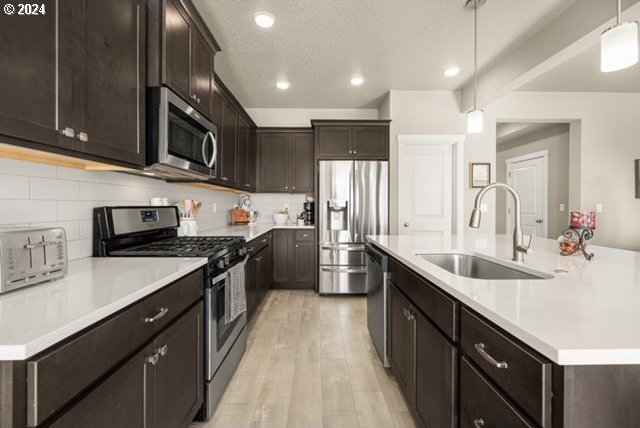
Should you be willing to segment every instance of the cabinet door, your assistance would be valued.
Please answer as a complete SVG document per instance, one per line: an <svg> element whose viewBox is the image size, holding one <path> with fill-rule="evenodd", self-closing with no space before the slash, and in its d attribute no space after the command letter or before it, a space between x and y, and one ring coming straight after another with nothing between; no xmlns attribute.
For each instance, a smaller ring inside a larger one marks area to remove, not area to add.
<svg viewBox="0 0 640 428"><path fill-rule="evenodd" d="M190 27L188 22L174 2L176 0L166 0L165 11L165 49L166 85L179 95L185 100L189 100L190 78Z"/></svg>
<svg viewBox="0 0 640 428"><path fill-rule="evenodd" d="M69 82L72 87L73 114L76 124L76 137L71 148L77 151L139 165L145 164L144 115L145 96L146 8L143 2L132 0L113 2L98 2L88 0L75 4L81 7L81 20L75 23L76 41L79 45L75 53L81 55L82 59L76 59L73 68L73 83L63 76L60 82L61 91L67 92ZM71 58L60 58L61 64L74 59L73 54ZM81 82L80 90L75 90L77 82Z"/></svg>
<svg viewBox="0 0 640 428"><path fill-rule="evenodd" d="M273 281L273 248L270 242L265 249L265 259L264 266L265 264L265 269L263 277L263 289L266 293L267 290L271 288Z"/></svg>
<svg viewBox="0 0 640 428"><path fill-rule="evenodd" d="M290 268L292 263L291 256L292 234L293 230L273 230L273 282L274 286L282 285L286 286L291 280L291 270Z"/></svg>
<svg viewBox="0 0 640 428"><path fill-rule="evenodd" d="M389 292L389 357L392 368L397 377L402 390L412 407L415 407L415 345L414 336L415 332L413 324L409 319L409 315L412 305L394 285L390 283Z"/></svg>
<svg viewBox="0 0 640 428"><path fill-rule="evenodd" d="M245 266L245 292L247 304L247 312L249 319L257 306L258 300L257 285L259 280L258 275L258 261L256 260L259 256L257 253L248 260Z"/></svg>
<svg viewBox="0 0 640 428"><path fill-rule="evenodd" d="M315 273L314 264L315 244L313 241L309 242L301 242L299 241L295 243L294 250L294 280L296 288L308 288L312 289L313 287Z"/></svg>
<svg viewBox="0 0 640 428"><path fill-rule="evenodd" d="M36 142L70 148L70 141L57 141L56 118L56 0L39 1L45 8L45 14L41 16L27 16L0 14L0 92L0 134Z"/></svg>
<svg viewBox="0 0 640 428"><path fill-rule="evenodd" d="M357 126L353 128L353 134L352 151L356 158L361 159L389 159L389 128L386 126Z"/></svg>
<svg viewBox="0 0 640 428"><path fill-rule="evenodd" d="M416 406L417 413L427 427L457 427L456 406L457 364L457 348L451 344L436 328L430 321L416 310L413 310L412 319L416 333L416 354L415 358L416 370L415 376Z"/></svg>
<svg viewBox="0 0 640 428"><path fill-rule="evenodd" d="M258 305L265 296L269 288L270 282L269 276L271 272L271 268L269 266L270 259L271 259L270 255L271 249L269 245L262 250L260 252L258 269L257 282L258 294L259 296L258 301Z"/></svg>
<svg viewBox="0 0 640 428"><path fill-rule="evenodd" d="M154 353L154 347L149 345L132 358L93 390L89 392L50 426L54 428L82 428L89 427L102 428L125 427L138 427L147 426L147 421L153 421L153 367L146 359Z"/></svg>
<svg viewBox="0 0 640 428"><path fill-rule="evenodd" d="M288 143L288 134L284 133L263 133L259 135L259 151L260 173L260 190L263 192L288 192L288 167L287 169L289 148Z"/></svg>
<svg viewBox="0 0 640 428"><path fill-rule="evenodd" d="M221 148L222 158L219 167L220 174L219 177L223 184L230 186L235 186L237 182L236 171L237 141L238 113L233 105L226 99L223 102L222 127L222 141Z"/></svg>
<svg viewBox="0 0 640 428"><path fill-rule="evenodd" d="M255 129L250 129L249 133L249 137L247 151L246 174L246 182L249 186L248 187L248 191L255 192L257 188L256 174L257 164L257 137Z"/></svg>
<svg viewBox="0 0 640 428"><path fill-rule="evenodd" d="M160 356L155 367L155 427L188 427L203 402L204 376L203 370L204 366L203 304L201 301L181 317L156 339L155 344Z"/></svg>
<svg viewBox="0 0 640 428"><path fill-rule="evenodd" d="M340 159L347 159L352 157L351 150L352 128L348 126L318 126L316 135L317 155L318 158Z"/></svg>
<svg viewBox="0 0 640 428"><path fill-rule="evenodd" d="M238 118L237 151L236 161L237 179L237 188L244 190L249 190L251 186L247 177L248 163L249 135L249 126L245 119L240 116Z"/></svg>
<svg viewBox="0 0 640 428"><path fill-rule="evenodd" d="M207 118L211 119L211 87L213 76L213 53L203 37L199 32L192 28L191 31L191 56L190 93L190 100L192 105Z"/></svg>
<svg viewBox="0 0 640 428"><path fill-rule="evenodd" d="M290 135L289 162L289 181L292 193L313 192L314 163L313 140L313 133L295 133Z"/></svg>

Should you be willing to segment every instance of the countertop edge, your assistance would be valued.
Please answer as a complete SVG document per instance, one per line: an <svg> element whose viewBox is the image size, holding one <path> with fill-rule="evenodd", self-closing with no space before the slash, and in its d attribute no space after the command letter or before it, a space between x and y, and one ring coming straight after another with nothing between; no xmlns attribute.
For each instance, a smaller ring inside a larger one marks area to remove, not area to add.
<svg viewBox="0 0 640 428"><path fill-rule="evenodd" d="M177 280L193 272L207 264L207 258L194 258L194 264L179 270L141 289L84 316L64 326L54 330L27 343L18 345L0 345L0 361L24 361L57 344L64 341L75 334L99 322L132 304L137 302Z"/></svg>

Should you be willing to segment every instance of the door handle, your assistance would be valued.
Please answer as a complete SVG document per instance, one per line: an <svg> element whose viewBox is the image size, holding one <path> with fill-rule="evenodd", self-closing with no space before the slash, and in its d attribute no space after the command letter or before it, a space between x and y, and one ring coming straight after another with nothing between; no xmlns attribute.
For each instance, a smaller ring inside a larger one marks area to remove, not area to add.
<svg viewBox="0 0 640 428"><path fill-rule="evenodd" d="M362 274L366 274L367 272L366 268L357 269L345 268L333 268L323 267L322 266L321 271L325 272L336 273Z"/></svg>
<svg viewBox="0 0 640 428"><path fill-rule="evenodd" d="M365 250L365 246L357 246L345 247L324 245L320 248L323 250L340 251L346 251L350 252L357 251L361 252Z"/></svg>
<svg viewBox="0 0 640 428"><path fill-rule="evenodd" d="M150 317L145 317L144 322L147 323L153 323L157 321L163 317L168 313L169 309L166 307L161 307L156 313L156 314Z"/></svg>
<svg viewBox="0 0 640 428"><path fill-rule="evenodd" d="M483 419L482 418L478 418L473 420L474 428L480 428L484 427L485 423Z"/></svg>

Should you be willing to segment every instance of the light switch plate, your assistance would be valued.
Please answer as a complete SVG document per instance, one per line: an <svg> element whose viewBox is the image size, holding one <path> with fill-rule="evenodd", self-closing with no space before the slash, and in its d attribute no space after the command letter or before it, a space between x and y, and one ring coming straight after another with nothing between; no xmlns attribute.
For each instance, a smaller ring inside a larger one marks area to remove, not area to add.
<svg viewBox="0 0 640 428"><path fill-rule="evenodd" d="M565 212L565 204L563 203L561 203L559 209L560 212Z"/></svg>
<svg viewBox="0 0 640 428"><path fill-rule="evenodd" d="M602 213L603 211L603 205L601 203L597 203L599 204L596 204L596 212L598 213Z"/></svg>
<svg viewBox="0 0 640 428"><path fill-rule="evenodd" d="M289 203L285 203L284 206L284 210L287 211L289 210Z"/></svg>
<svg viewBox="0 0 640 428"><path fill-rule="evenodd" d="M217 204L215 203L213 203L213 212L214 214L217 213Z"/></svg>

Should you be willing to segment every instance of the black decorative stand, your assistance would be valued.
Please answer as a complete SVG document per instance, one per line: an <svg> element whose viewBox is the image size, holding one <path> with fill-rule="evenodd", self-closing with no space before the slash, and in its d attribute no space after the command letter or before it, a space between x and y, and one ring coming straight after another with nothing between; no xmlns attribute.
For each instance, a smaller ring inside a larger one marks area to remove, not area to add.
<svg viewBox="0 0 640 428"><path fill-rule="evenodd" d="M591 253L588 253L586 249L587 244L586 241L591 239L594 235L593 230L584 228L578 229L572 228L568 228L564 230L563 229L562 234L565 238L573 240L577 239L579 241L575 245L571 251L561 251L561 256L566 256L571 255L581 250L583 254L587 260L591 260L595 254Z"/></svg>

